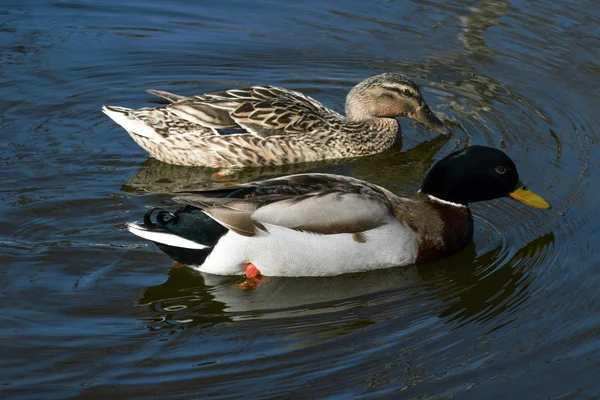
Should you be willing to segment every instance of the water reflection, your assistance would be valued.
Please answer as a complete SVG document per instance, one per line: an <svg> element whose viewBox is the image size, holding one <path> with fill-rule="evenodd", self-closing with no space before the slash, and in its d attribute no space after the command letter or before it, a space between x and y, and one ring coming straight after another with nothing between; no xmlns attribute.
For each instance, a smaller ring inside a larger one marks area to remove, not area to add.
<svg viewBox="0 0 600 400"><path fill-rule="evenodd" d="M402 304L402 299L413 297L423 289L422 284L428 280L440 280L447 272L446 267L450 264L462 267L466 264L472 264L475 257L474 246L470 246L466 251L449 260L441 268L434 265L403 267L323 278L297 278L269 277L265 279L252 290L242 290L239 285L244 279L243 277L225 277L199 273L189 268L178 265L170 270L167 281L159 285L145 288L138 304L147 308L150 313L156 313L152 318L171 327L173 321L189 320L190 325L202 324L219 316L231 320L296 318L327 313L337 313L359 307L378 307ZM382 314L379 318L385 318Z"/></svg>
<svg viewBox="0 0 600 400"><path fill-rule="evenodd" d="M510 7L507 2L495 0L483 0L476 5L470 8L471 13L458 17L463 27L463 32L459 34L459 38L471 55L476 57L491 56L494 52L486 47L484 34L487 30L500 24L500 18L505 16ZM493 61L490 57L487 62Z"/></svg>
<svg viewBox="0 0 600 400"><path fill-rule="evenodd" d="M456 329L469 322L487 323L498 317L500 321L489 325L489 333L515 320L515 315L521 307L526 307L529 296L528 289L537 275L536 267L546 262L553 254L548 250L554 245L554 236L551 232L527 243L506 258L502 257L503 252L501 247L477 257L472 265L463 265L454 276L455 280L453 294L445 301L446 309L440 313L440 317L448 317L448 321L457 321Z"/></svg>

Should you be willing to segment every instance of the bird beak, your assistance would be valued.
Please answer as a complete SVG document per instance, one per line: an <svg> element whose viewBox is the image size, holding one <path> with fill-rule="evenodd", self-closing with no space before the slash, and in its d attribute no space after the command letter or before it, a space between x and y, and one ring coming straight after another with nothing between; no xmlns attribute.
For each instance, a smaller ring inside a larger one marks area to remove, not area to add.
<svg viewBox="0 0 600 400"><path fill-rule="evenodd" d="M423 102L423 104L417 108L414 112L409 113L407 116L423 124L430 129L439 133L446 135L450 135L451 133L450 129L446 127L442 121L433 113L427 104Z"/></svg>
<svg viewBox="0 0 600 400"><path fill-rule="evenodd" d="M523 183L519 181L516 189L508 194L508 198L509 197L516 200L526 204L532 207L540 209L550 209L550 204L546 200L537 194L527 188Z"/></svg>

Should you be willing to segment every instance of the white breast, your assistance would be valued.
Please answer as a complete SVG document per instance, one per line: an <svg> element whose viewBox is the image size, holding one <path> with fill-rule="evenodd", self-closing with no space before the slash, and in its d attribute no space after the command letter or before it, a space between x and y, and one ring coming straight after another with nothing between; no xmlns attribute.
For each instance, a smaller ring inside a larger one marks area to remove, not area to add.
<svg viewBox="0 0 600 400"><path fill-rule="evenodd" d="M415 262L418 248L418 238L416 233L403 224L394 219L390 218L389 222L379 227L362 233L362 237L357 237L352 234L338 234L324 235L294 230L275 225L265 224L266 231L261 231L252 237L245 237L230 231L219 241L210 255L198 269L203 272L221 275L242 274L245 263L253 263L264 276L328 276L411 264Z"/></svg>

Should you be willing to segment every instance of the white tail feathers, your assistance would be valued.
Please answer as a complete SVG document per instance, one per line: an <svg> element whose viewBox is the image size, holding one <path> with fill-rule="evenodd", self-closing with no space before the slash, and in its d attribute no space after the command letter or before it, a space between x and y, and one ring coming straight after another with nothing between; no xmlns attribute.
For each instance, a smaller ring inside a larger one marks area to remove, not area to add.
<svg viewBox="0 0 600 400"><path fill-rule="evenodd" d="M115 122L125 129L130 135L134 134L155 140L162 140L162 138L155 130L145 123L137 118L132 112L133 110L125 107L107 106L103 106L102 111Z"/></svg>
<svg viewBox="0 0 600 400"><path fill-rule="evenodd" d="M151 241L175 247L190 249L204 249L210 247L205 245L189 240L168 232L163 232L151 231L136 223L130 223L126 226L130 232L138 236Z"/></svg>

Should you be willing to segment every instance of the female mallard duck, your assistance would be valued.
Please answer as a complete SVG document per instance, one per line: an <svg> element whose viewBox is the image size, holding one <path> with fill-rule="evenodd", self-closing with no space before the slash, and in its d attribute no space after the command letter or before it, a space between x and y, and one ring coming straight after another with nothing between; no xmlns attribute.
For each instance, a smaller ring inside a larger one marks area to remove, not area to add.
<svg viewBox="0 0 600 400"><path fill-rule="evenodd" d="M154 242L173 259L205 272L220 275L245 274L250 277L260 274L268 276L325 276L432 261L458 252L473 240L473 219L467 204L507 196L537 208L550 208L549 204L541 197L529 190L520 182L515 164L504 152L490 147L474 146L453 153L436 163L428 173L419 192L412 197L402 198L379 186L349 177L326 174L299 174L174 198L186 206L173 213L159 209L155 223L150 220L155 208L146 213L143 224L132 223L127 227L132 233Z"/></svg>
<svg viewBox="0 0 600 400"><path fill-rule="evenodd" d="M285 88L270 86L257 86L187 97L154 90L147 91L164 98L172 103L164 107L135 109L104 106L102 111L126 130L135 142L157 159L170 164L223 168L278 165L371 155L388 149L396 142L400 131L396 116L407 116L441 133L450 134L449 130L433 113L425 102L417 86L403 74L385 73L367 79L352 89L346 98L346 117L330 109L308 96ZM232 130L238 133L222 135L223 130Z"/></svg>

